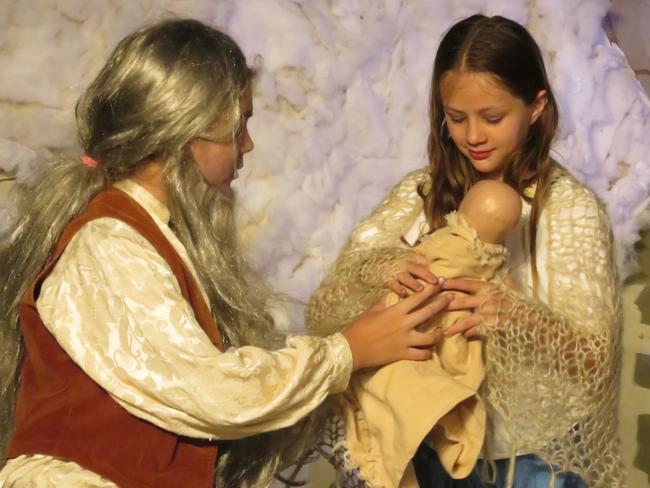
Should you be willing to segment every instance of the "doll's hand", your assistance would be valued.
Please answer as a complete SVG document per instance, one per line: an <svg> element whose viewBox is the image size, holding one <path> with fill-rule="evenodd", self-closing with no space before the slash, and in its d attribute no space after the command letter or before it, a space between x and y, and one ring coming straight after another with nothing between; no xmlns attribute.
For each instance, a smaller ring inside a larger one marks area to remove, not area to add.
<svg viewBox="0 0 650 488"><path fill-rule="evenodd" d="M392 270L392 274L383 285L402 297L408 296L409 292L415 292L419 291L424 287L422 282L434 285L438 284L438 278L430 272L427 259L423 256L416 253L412 253L405 259L398 261L394 266Z"/></svg>
<svg viewBox="0 0 650 488"><path fill-rule="evenodd" d="M447 337L461 333L466 337L476 337L481 335L481 326L497 326L497 314L500 310L509 306L507 299L497 292L498 288L495 284L481 280L462 278L450 279L443 285L443 289L453 292L463 292L454 294L454 298L448 307L448 311L461 310L468 310L471 314L456 321L446 332ZM515 283L507 280L507 284L511 286Z"/></svg>

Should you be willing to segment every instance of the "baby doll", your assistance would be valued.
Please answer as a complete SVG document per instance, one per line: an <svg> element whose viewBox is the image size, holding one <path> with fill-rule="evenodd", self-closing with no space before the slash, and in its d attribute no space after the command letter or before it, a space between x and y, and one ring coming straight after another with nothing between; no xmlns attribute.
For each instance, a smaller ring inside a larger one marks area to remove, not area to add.
<svg viewBox="0 0 650 488"><path fill-rule="evenodd" d="M467 477L474 467L483 443L486 418L484 403L476 393L484 377L481 341L457 335L449 337L434 347L431 359L423 362L402 361L377 369L361 372L354 376L347 391L340 399L346 426L345 445L349 455L350 467L358 467L362 477L370 487L418 487L410 461L422 441L427 441L436 452L442 464L453 478ZM464 197L458 211L446 215L447 225L423 237L414 249L426 257L434 274L444 278L467 277L486 280L499 280L504 274L502 266L508 253L501 243L518 222L521 214L521 198L511 187L499 181L483 180L474 184ZM439 327L445 330L468 311L444 313L420 328L427 330ZM399 295L392 293L385 298L387 306L399 301Z"/></svg>

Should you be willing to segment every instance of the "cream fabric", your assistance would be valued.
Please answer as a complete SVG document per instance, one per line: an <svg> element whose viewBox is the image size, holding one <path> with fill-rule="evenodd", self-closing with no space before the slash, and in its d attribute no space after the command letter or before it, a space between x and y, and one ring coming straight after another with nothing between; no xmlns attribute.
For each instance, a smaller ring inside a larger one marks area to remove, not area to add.
<svg viewBox="0 0 650 488"><path fill-rule="evenodd" d="M89 222L75 235L50 276L45 280L37 304L41 318L62 347L83 370L129 412L166 430L190 437L210 439L235 439L292 425L319 405L328 394L342 391L347 387L352 367L352 358L348 343L340 333L324 339L313 337L293 337L288 339L286 348L271 352L255 347L244 347L221 352L214 347L195 319L191 308L182 296L177 280L166 262L143 237L127 225L114 219L104 218ZM190 269L195 271L182 245L168 227L169 213L161 203L131 180L117 185L142 205L153 218ZM40 458L29 482L36 483L45 468L53 477L70 468L59 462L51 464ZM27 460L17 463L10 461L0 475L0 486L41 486L26 484L30 474L22 475L20 484L1 484L17 469L23 469Z"/></svg>
<svg viewBox="0 0 650 488"><path fill-rule="evenodd" d="M508 251L507 260L509 277L514 280L517 289L522 290L528 296L533 296L533 282L531 264L531 257L529 252L531 204L522 198L522 210L519 222L507 235L505 245ZM500 413L488 402L486 406L489 413L490 431L485 440L487 444L486 452L492 459L500 459L509 458L513 453L514 447L503 419ZM540 300L545 301L548 295L548 275L542 271L546 265L547 247L547 233L538 231L537 240L536 258L540 272L537 294ZM404 236L404 240L411 246L415 245L421 236L425 236L430 230L424 211L420 210L413 224ZM579 400L573 392L566 392L570 396L567 403L572 404ZM552 393L546 385L539 385L539 391L546 395ZM534 194L534 186L526 190L527 196L532 198ZM542 213L541 226L547 226L546 215ZM528 454L529 450L517 449L516 454Z"/></svg>
<svg viewBox="0 0 650 488"><path fill-rule="evenodd" d="M536 243L540 279L537 294L533 295L532 275L527 247L528 233L521 231L505 243L511 255L508 263L521 287L519 294L503 289L499 292L510 304L499 312L498 327L486 329L486 380L482 391L489 408L489 418L497 425L488 429L487 454L492 457L531 451L558 468L579 473L592 488L622 486L624 474L619 456L616 425L620 355L621 314L618 281L613 254L613 243L606 212L596 197L557 165L553 171L549 198L540 218ZM308 326L315 334L327 334L379 298L385 291L382 285L397 262L411 251L403 238L422 210L423 204L417 190L419 185L429 186L428 170L422 169L407 175L369 217L357 226L332 269L312 298L306 313ZM500 436L496 443L505 453L494 452L494 433Z"/></svg>
<svg viewBox="0 0 650 488"><path fill-rule="evenodd" d="M76 463L62 460L43 455L35 455L31 456L22 456L9 460L0 474L0 487L9 488L60 488L64 487L85 488L118 488L115 484L90 471L84 469Z"/></svg>
<svg viewBox="0 0 650 488"><path fill-rule="evenodd" d="M361 476L372 488L418 488L409 462L425 436L437 452L442 464L452 477L461 479L467 477L474 468L483 444L486 422L485 405L477 393L485 373L479 339L467 340L461 334L447 338L436 346L431 359L423 362L401 361L372 371L355 374L347 391L341 398L342 413L346 421L346 446L352 464L359 468ZM450 278L465 276L486 279L495 278L498 270L505 261L507 252L503 246L484 243L458 213L447 215L447 226L423 237L415 249L427 258L433 274ZM467 312L448 312L437 317L425 326L426 331L438 326L445 330ZM395 293L389 293L385 304L390 305L400 300Z"/></svg>

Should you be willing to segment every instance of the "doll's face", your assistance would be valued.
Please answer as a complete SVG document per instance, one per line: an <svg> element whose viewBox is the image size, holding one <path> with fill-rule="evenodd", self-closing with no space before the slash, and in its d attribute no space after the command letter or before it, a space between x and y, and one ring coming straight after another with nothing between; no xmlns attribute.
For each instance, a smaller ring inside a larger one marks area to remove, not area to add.
<svg viewBox="0 0 650 488"><path fill-rule="evenodd" d="M220 142L207 138L196 138L190 144L190 149L206 183L213 187L225 190L229 190L231 183L237 176L237 171L243 167L243 155L251 151L255 147L248 132L247 125L248 120L253 114L252 91L250 84L242 93L240 100L240 111L242 118L240 127L233 141Z"/></svg>
<svg viewBox="0 0 650 488"><path fill-rule="evenodd" d="M546 94L542 89L532 104L528 105L521 99L512 95L492 74L483 72L471 72L452 70L441 76L440 89L445 119L451 138L462 154L466 156L475 169L487 178L502 180L504 172L515 150L525 141L530 127L541 114L546 104Z"/></svg>

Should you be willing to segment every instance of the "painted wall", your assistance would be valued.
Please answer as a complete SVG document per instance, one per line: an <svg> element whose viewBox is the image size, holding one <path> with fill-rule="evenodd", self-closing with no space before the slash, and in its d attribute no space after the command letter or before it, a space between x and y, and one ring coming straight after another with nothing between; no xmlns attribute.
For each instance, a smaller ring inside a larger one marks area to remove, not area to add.
<svg viewBox="0 0 650 488"><path fill-rule="evenodd" d="M427 101L431 64L439 37L453 21L478 11L509 16L527 25L541 44L561 110L561 124L554 155L607 202L626 272L632 270L633 245L642 226L650 220L645 212L650 191L650 103L638 81L650 85L649 38L650 0L546 0L540 3L523 0L278 0L25 0L0 2L0 237L6 236L14 209L7 195L12 182L3 180L2 174L28 178L35 168L60 151L78 156L73 123L74 102L118 40L144 22L171 15L195 17L226 29L241 43L250 60L260 55L262 67L255 94L255 116L249 125L258 148L247 160L239 187L242 203L242 233L254 263L266 272L273 284L304 302L316 286L355 223L367 213L403 174L426 163ZM625 289L626 318L621 431L626 462L631 466L630 487L649 486L650 446L650 331L647 294L637 298L647 284L648 276L635 275ZM302 308L289 309L285 327L300 330ZM311 486L329 482L321 470L312 476ZM637 303L646 307L643 317Z"/></svg>

